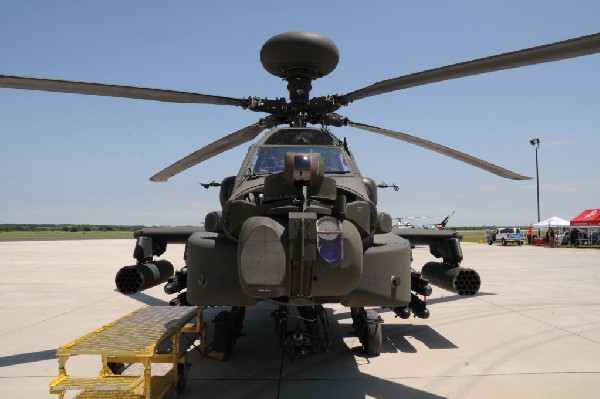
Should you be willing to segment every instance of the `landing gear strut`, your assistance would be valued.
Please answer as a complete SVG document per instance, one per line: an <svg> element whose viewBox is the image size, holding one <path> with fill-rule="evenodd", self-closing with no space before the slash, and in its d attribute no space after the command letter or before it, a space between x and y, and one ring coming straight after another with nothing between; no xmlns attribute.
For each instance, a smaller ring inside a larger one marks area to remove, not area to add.
<svg viewBox="0 0 600 399"><path fill-rule="evenodd" d="M245 335L241 332L243 328L243 323L246 307L232 307L231 311L222 311L216 315L213 321L215 325L213 340L210 348L214 351L226 355L230 353L238 337Z"/></svg>
<svg viewBox="0 0 600 399"><path fill-rule="evenodd" d="M303 359L318 352L326 352L329 346L330 340L330 329L326 313L323 307L319 305L297 307L298 315L290 315L287 306L280 305L278 310L272 313L275 323L275 329L278 336L278 343L288 355L292 361L297 358ZM288 319L293 317L297 319L296 327L292 330L288 330Z"/></svg>
<svg viewBox="0 0 600 399"><path fill-rule="evenodd" d="M351 314L353 322L353 328L360 341L367 356L380 356L382 345L382 327L383 321L377 312L372 309L366 310L361 307L357 308L351 308Z"/></svg>

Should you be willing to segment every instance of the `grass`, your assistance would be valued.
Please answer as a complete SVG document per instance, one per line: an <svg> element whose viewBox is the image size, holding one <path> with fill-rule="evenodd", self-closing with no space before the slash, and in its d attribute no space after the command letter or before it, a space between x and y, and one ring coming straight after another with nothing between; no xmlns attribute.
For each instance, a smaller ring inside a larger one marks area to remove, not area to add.
<svg viewBox="0 0 600 399"><path fill-rule="evenodd" d="M485 233L485 229L480 229L482 230L458 230L459 232L463 237L462 242L478 242L478 240L480 240L484 239Z"/></svg>
<svg viewBox="0 0 600 399"><path fill-rule="evenodd" d="M27 232L16 231L14 232L0 232L0 241L24 241L47 240L69 240L92 239L129 239L133 238L133 231L89 231L85 232L81 231L77 232L51 231ZM485 233L485 229L477 230L458 230L463 237L462 242L471 242L475 243L484 238ZM586 246L589 248L600 248L599 246Z"/></svg>
<svg viewBox="0 0 600 399"><path fill-rule="evenodd" d="M81 231L77 232L51 231L44 231L34 232L28 231L24 232L17 231L13 232L0 232L0 241L17 241L40 240L68 240L91 239L108 239L133 238L133 232L129 231L89 231L85 232Z"/></svg>
<svg viewBox="0 0 600 399"><path fill-rule="evenodd" d="M28 231L26 232L17 231L13 232L0 232L0 241L19 240L66 240L89 239L114 239L133 238L133 232L129 231L89 231L85 232L43 231L34 232ZM485 230L465 230L460 232L463 236L463 242L476 242L484 237Z"/></svg>

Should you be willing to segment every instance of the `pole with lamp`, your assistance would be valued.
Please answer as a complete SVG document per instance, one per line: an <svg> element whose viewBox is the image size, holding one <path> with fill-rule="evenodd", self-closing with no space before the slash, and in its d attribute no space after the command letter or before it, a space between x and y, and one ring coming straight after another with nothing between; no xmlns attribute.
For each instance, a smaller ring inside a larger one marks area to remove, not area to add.
<svg viewBox="0 0 600 399"><path fill-rule="evenodd" d="M537 204L537 216L538 224L541 220L540 216L539 195L539 178L538 157L538 150L540 143L540 142L539 138L535 138L530 140L530 144L535 148L535 152L536 172ZM540 232L538 229L538 236Z"/></svg>
<svg viewBox="0 0 600 399"><path fill-rule="evenodd" d="M540 216L539 195L539 178L538 157L538 150L540 143L540 142L539 138L535 138L531 140L530 139L530 144L535 147L535 152L536 172L536 176L537 198L537 210L538 224L541 220Z"/></svg>

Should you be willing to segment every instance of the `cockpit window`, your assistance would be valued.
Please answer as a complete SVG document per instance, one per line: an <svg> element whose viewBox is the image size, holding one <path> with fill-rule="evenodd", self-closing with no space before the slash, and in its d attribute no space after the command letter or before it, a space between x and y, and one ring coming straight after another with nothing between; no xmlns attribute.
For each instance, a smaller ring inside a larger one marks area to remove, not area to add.
<svg viewBox="0 0 600 399"><path fill-rule="evenodd" d="M325 173L350 173L350 169L343 155L341 147L331 147L333 146L322 147L282 146L263 146L258 149L251 169L253 173L260 174L268 174L281 172L284 170L285 154L290 152L297 153L319 153L323 160L325 167Z"/></svg>

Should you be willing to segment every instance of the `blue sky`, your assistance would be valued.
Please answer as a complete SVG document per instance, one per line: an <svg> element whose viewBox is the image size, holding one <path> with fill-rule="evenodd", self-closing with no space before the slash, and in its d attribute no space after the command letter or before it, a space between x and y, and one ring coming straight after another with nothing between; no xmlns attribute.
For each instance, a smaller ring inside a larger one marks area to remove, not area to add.
<svg viewBox="0 0 600 399"><path fill-rule="evenodd" d="M287 96L286 83L264 71L259 60L260 47L270 36L287 31L309 30L331 37L340 50L340 64L330 75L313 83L312 95L344 94L381 80L454 63L600 32L600 1L419 1L338 2L234 1L220 2L98 1L0 1L0 74L98 82L187 91L235 97L257 96L271 98ZM205 190L199 184L236 174L248 146L238 147L172 178L166 183L152 183L147 178L185 155L264 116L234 107L178 104L114 98L0 89L0 223L54 223L198 225L207 212L219 209L218 189ZM428 85L360 100L338 111L352 120L412 134L455 148L523 174L535 177L535 152L528 140L539 137L541 217L573 218L583 209L600 207L600 181L598 153L600 146L600 55L586 57ZM537 220L535 180L523 181L506 180L457 161L399 141L348 127L334 130L338 137L346 137L364 175L400 186L400 191L379 190L379 209L395 216L445 216L455 210L451 226L525 225Z"/></svg>

